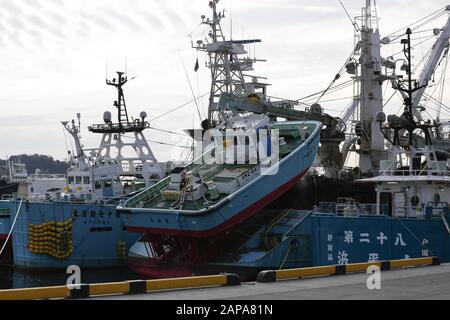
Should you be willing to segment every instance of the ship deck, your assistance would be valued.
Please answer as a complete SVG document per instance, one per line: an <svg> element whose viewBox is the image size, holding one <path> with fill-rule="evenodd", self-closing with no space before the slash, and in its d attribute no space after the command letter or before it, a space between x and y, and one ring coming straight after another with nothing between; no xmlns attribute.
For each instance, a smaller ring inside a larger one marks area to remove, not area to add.
<svg viewBox="0 0 450 320"><path fill-rule="evenodd" d="M228 196L228 194L219 193L218 197L214 199L210 198L209 194L205 194L205 199L201 199L195 201L189 200L184 200L182 207L178 204L176 209L173 207L177 200L168 200L163 199L161 192L168 188L170 181L170 176L135 197L129 200L126 206L129 208L140 208L161 210L188 211L198 211L205 208L205 200L207 201L209 206L216 204ZM307 139L316 130L317 125L313 123L293 122L287 122L285 123L279 123L272 125L272 129L278 129L280 138L284 138L285 145L281 146L279 154L280 161L304 143ZM190 164L187 168L193 173L195 177L201 178L205 182L213 182L215 183L224 178L216 177L225 170L250 170L259 165L253 164L197 164L195 162ZM300 132L299 127L299 123L304 130L304 135L295 135L296 131Z"/></svg>

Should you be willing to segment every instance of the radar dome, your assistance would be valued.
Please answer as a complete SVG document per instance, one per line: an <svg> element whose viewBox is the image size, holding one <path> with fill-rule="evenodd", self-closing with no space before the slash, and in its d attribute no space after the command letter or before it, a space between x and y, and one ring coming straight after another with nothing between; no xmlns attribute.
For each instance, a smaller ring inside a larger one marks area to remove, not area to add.
<svg viewBox="0 0 450 320"><path fill-rule="evenodd" d="M105 123L110 123L112 118L111 112L107 111L105 112L104 113L103 118Z"/></svg>

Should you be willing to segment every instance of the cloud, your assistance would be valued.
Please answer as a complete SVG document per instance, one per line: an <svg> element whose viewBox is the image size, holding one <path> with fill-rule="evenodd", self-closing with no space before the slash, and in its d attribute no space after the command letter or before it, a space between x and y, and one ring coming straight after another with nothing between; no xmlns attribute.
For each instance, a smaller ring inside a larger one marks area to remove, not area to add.
<svg viewBox="0 0 450 320"><path fill-rule="evenodd" d="M189 73L195 89L202 94L209 90L210 73L204 67L205 56L190 49L190 42L186 35L195 29L193 36L195 41L208 30L206 25L199 26L201 14L212 14L205 0L77 0L0 0L0 45L3 75L0 79L0 107L6 106L1 116L1 122L15 123L28 120L34 137L30 142L29 133L18 136L8 128L0 126L1 141L13 141L0 149L0 156L19 147L26 153L35 152L35 148L61 159L64 149L51 145L62 131L56 120L40 122L40 118L48 117L70 119L74 113L82 111L84 124L98 121L105 108L111 108L110 103L115 93L104 85L105 62L117 59L121 68L126 55L130 66L136 66L132 73L141 75L127 85L127 99L133 114L151 101L151 106L145 110L155 116L193 99L178 55L182 56L187 66L192 63ZM271 84L269 95L297 98L324 89L347 58L354 45L353 28L337 0L221 0L218 7L228 10L222 28L228 37L230 14L233 19L233 37L255 36L264 42L256 46L256 58L268 59L268 63L256 63L254 74L267 76ZM447 0L400 0L396 1L378 0L382 33L389 33L446 5ZM194 106L190 105L175 114L157 121L159 127L176 130L192 125L192 118L196 113ZM352 16L360 15L363 1L342 0ZM195 75L192 70L198 54L203 68ZM157 158L165 159L168 151L155 146ZM344 108L347 101L327 104L334 109ZM22 114L32 114L33 119L23 118ZM95 145L98 140L94 137L89 145ZM202 102L203 111L207 105L206 100ZM440 21L431 27L441 27ZM39 110L40 116L36 115L33 110Z"/></svg>
<svg viewBox="0 0 450 320"><path fill-rule="evenodd" d="M82 12L81 14L80 12L80 17L83 21L85 25L85 26L89 23L101 28L103 31L114 32L116 31L116 27L109 21L101 16L96 15L92 13Z"/></svg>
<svg viewBox="0 0 450 320"><path fill-rule="evenodd" d="M48 33L56 37L61 39L65 39L66 37L59 26L52 24L52 22L47 20L44 20L44 18L35 14L29 14L27 17L27 21L38 30Z"/></svg>
<svg viewBox="0 0 450 320"><path fill-rule="evenodd" d="M143 29L139 24L134 21L136 20L131 19L129 15L128 16L129 12L120 12L120 13L110 8L105 8L103 11L105 15L109 17L112 21L119 22L124 26L128 28L129 31L139 32L144 30Z"/></svg>
<svg viewBox="0 0 450 320"><path fill-rule="evenodd" d="M18 18L14 16L12 16L7 18L6 17L5 21L9 26L16 30L25 30L26 28L23 22L23 21Z"/></svg>
<svg viewBox="0 0 450 320"><path fill-rule="evenodd" d="M160 19L155 15L145 10L141 10L136 13L143 19L143 21L149 25L153 28L161 31L165 29L165 26L161 19Z"/></svg>
<svg viewBox="0 0 450 320"><path fill-rule="evenodd" d="M1 11L10 15L18 16L22 14L23 12L21 8L13 2L8 0L3 0L0 6L0 11Z"/></svg>

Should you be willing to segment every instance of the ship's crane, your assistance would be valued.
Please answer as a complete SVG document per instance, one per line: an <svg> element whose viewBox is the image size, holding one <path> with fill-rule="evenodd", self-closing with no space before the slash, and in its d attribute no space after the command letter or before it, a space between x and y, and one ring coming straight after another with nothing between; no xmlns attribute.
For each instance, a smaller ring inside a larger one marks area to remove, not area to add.
<svg viewBox="0 0 450 320"><path fill-rule="evenodd" d="M222 93L219 100L218 109L220 112L230 111L234 113L242 113L251 112L257 114L266 114L273 117L278 117L290 120L312 120L319 121L324 125L321 134L321 148L319 152L319 161L322 167L326 168L326 174L333 175L337 168L343 167L343 158L339 148L340 144L345 140L345 124L341 119L333 117L322 112L322 108L317 104L312 106L309 111L303 111L294 109L293 104L288 101L283 101L271 102L267 97L254 94L247 97L242 97L227 93Z"/></svg>
<svg viewBox="0 0 450 320"><path fill-rule="evenodd" d="M419 120L423 120L420 114L420 110L417 109L423 96L425 92L426 88L443 56L449 47L450 33L450 14L446 24L441 30L435 28L434 32L437 36L440 33L439 37L434 45L418 81L418 85L421 89L414 93L413 98L413 106L415 106L415 115ZM450 13L450 6L446 6L446 11Z"/></svg>

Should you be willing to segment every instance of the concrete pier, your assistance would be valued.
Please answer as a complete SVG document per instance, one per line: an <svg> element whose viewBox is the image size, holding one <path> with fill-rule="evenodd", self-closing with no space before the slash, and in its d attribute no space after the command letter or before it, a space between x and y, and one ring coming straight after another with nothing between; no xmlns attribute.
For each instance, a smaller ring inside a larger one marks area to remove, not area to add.
<svg viewBox="0 0 450 320"><path fill-rule="evenodd" d="M216 299L233 300L313 300L332 299L343 300L348 299L379 300L405 299L409 300L416 299L450 299L450 264L420 268L412 268L389 271L382 271L381 276L381 290L368 290L367 285L368 274L350 274L339 276L331 276L315 278L309 278L298 280L288 280L271 283L244 283L240 286L234 287L219 287L203 289L190 289L175 291L160 292L138 295L127 295L98 297L93 299L107 299L128 300L132 299L147 300L212 300Z"/></svg>

